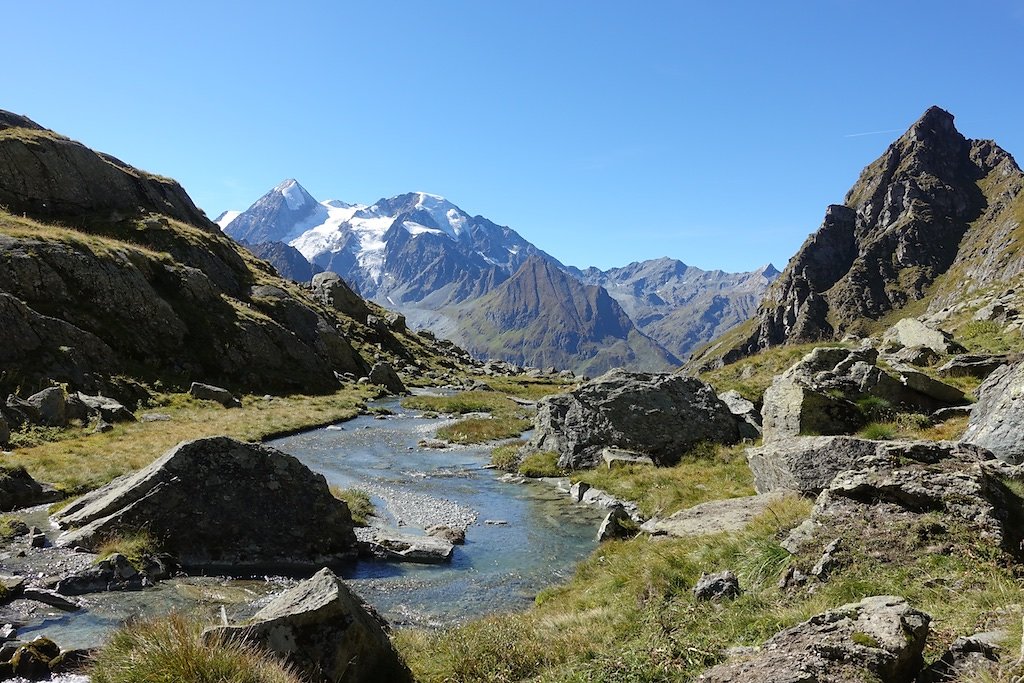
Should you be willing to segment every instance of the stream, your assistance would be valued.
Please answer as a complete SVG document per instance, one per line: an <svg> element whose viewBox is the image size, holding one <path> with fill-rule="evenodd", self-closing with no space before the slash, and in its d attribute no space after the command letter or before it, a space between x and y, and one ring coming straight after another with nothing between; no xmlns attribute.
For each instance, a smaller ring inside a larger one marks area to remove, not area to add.
<svg viewBox="0 0 1024 683"><path fill-rule="evenodd" d="M596 547L595 535L605 511L572 504L566 494L547 482L514 483L503 479L503 473L486 468L492 445L428 449L417 445L447 421L402 408L396 398L370 404L393 412L382 419L371 415L268 442L324 475L330 484L369 492L378 512L373 524L398 529L404 534L423 534L423 528L437 522L466 527L466 544L456 546L451 563L436 565L360 560L342 573L352 589L393 624L439 627L492 613L526 608L540 590L568 579L577 564ZM173 609L188 611L198 607L214 615L221 613L233 621L247 618L294 580L282 577L244 579L194 576L168 580L144 591L88 594L79 598L85 609L67 614L32 601L15 601L31 605L15 613L0 613L0 619L19 622L18 637L26 640L45 634L65 648L100 646L112 630L129 619L163 614ZM44 507L22 516L55 539L58 531L49 526ZM5 572L11 570L15 557L0 557Z"/></svg>

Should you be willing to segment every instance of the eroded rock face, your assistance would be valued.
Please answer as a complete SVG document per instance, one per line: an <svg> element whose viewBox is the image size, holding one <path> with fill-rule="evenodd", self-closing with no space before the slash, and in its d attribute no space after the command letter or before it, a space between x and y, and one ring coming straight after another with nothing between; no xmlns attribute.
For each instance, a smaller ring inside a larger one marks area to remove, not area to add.
<svg viewBox="0 0 1024 683"><path fill-rule="evenodd" d="M929 615L913 608L903 598L896 596L874 596L821 614L775 635L753 654L741 656L715 667L699 678L702 683L760 683L767 680L776 683L841 683L865 680L879 680L888 683L905 683L911 681L923 664L922 654L931 619Z"/></svg>
<svg viewBox="0 0 1024 683"><path fill-rule="evenodd" d="M366 304L338 274L333 272L321 272L312 277L312 290L315 298L327 307L341 312L355 319L365 322L369 313L369 309Z"/></svg>
<svg viewBox="0 0 1024 683"><path fill-rule="evenodd" d="M748 464L754 476L754 484L757 491L763 493L778 490L792 490L807 495L816 495L829 485L838 473L856 465L862 458L874 455L880 442L845 436L794 436L769 442L760 447L748 448L746 452Z"/></svg>
<svg viewBox="0 0 1024 683"><path fill-rule="evenodd" d="M614 370L567 393L548 397L539 402L534 435L527 447L539 451L556 451L559 455L559 467L566 468L594 467L599 463L603 449L613 447L649 455L657 464L668 465L676 463L685 452L700 442L735 443L740 437L736 419L710 386L694 378L665 374L633 373Z"/></svg>
<svg viewBox="0 0 1024 683"><path fill-rule="evenodd" d="M283 656L311 680L327 681L331 683L374 683L386 681L397 683L411 683L412 677L391 644L379 618L328 569L322 569L311 578L282 593L256 614L249 625L211 628L204 632L203 638L206 643L219 643L223 639L244 641Z"/></svg>
<svg viewBox="0 0 1024 683"><path fill-rule="evenodd" d="M977 445L989 449L1000 459L1012 464L1021 464L1024 460L1024 400L1020 400L1024 392L1024 362L1000 367L991 373L978 390L979 399L972 411L968 426L962 438L963 442Z"/></svg>
<svg viewBox="0 0 1024 683"><path fill-rule="evenodd" d="M146 468L125 476L81 498L53 518L65 531L57 543L94 549L110 534L147 530L186 568L244 567L297 570L335 564L353 558L357 546L348 506L331 496L325 478L309 470L295 458L267 446L242 442L226 437L213 437L180 443Z"/></svg>

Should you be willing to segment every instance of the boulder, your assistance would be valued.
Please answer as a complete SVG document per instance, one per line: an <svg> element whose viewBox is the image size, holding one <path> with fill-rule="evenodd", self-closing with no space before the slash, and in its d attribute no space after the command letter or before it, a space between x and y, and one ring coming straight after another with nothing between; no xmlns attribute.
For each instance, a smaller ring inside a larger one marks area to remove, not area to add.
<svg viewBox="0 0 1024 683"><path fill-rule="evenodd" d="M748 464L753 474L755 488L760 494L776 490L791 490L807 495L816 495L826 488L838 473L853 466L863 457L874 455L879 442L844 436L795 436L767 442L762 446L745 450Z"/></svg>
<svg viewBox="0 0 1024 683"><path fill-rule="evenodd" d="M433 536L446 541L454 545L461 545L465 544L466 532L463 528L455 528L444 525L433 525L425 529L425 533L429 536Z"/></svg>
<svg viewBox="0 0 1024 683"><path fill-rule="evenodd" d="M635 534L636 527L633 523L629 514L622 505L617 505L612 508L600 525L597 535L598 542L601 542L612 539L621 539L630 537Z"/></svg>
<svg viewBox="0 0 1024 683"><path fill-rule="evenodd" d="M964 405L969 402L964 392L950 385L935 379L926 374L919 371L904 367L898 368L901 382L906 386L918 392L950 406Z"/></svg>
<svg viewBox="0 0 1024 683"><path fill-rule="evenodd" d="M407 393L407 389L398 375L389 363L381 361L374 364L368 376L370 383L384 387L389 392L393 394L402 394Z"/></svg>
<svg viewBox="0 0 1024 683"><path fill-rule="evenodd" d="M709 501L677 512L664 519L652 519L641 525L641 531L655 535L666 535L676 537L688 537L727 532L738 532L745 528L753 519L769 510L771 505L781 502L790 492L777 490L770 493L720 500Z"/></svg>
<svg viewBox="0 0 1024 683"><path fill-rule="evenodd" d="M654 466L653 460L648 456L621 449L609 448L602 449L602 460L608 469L619 466L636 465L641 465Z"/></svg>
<svg viewBox="0 0 1024 683"><path fill-rule="evenodd" d="M143 557L140 567L136 567L121 553L114 553L89 567L64 577L53 587L58 594L72 596L95 592L133 590L139 590L153 585L158 581L169 577L177 568L175 560L168 555L160 554Z"/></svg>
<svg viewBox="0 0 1024 683"><path fill-rule="evenodd" d="M50 387L30 396L25 400L35 408L38 413L40 423L47 426L58 427L67 426L68 420L64 390L58 387Z"/></svg>
<svg viewBox="0 0 1024 683"><path fill-rule="evenodd" d="M90 412L96 415L102 420L109 423L130 422L137 421L132 412L116 400L99 395L95 396L91 396L78 392L77 399L84 403Z"/></svg>
<svg viewBox="0 0 1024 683"><path fill-rule="evenodd" d="M700 442L735 443L740 437L736 419L710 386L695 378L669 374L631 373L621 370L614 370L569 392L544 398L538 404L534 434L528 445L529 450L558 452L558 466L564 469L597 466L604 448L611 447L649 455L657 465L676 464L682 455Z"/></svg>
<svg viewBox="0 0 1024 683"><path fill-rule="evenodd" d="M736 390L730 390L718 394L719 399L725 403L731 412L738 420L741 438L750 439L756 439L760 437L762 432L762 417L760 412L752 401L745 398Z"/></svg>
<svg viewBox="0 0 1024 683"><path fill-rule="evenodd" d="M450 561L454 551L454 542L439 535L418 536L409 534L403 534L392 530L374 529L361 540L367 554L386 560L424 564L440 564Z"/></svg>
<svg viewBox="0 0 1024 683"><path fill-rule="evenodd" d="M954 341L952 336L947 332L930 327L918 319L910 318L903 318L883 333L883 340L897 343L903 347L926 347L939 354L948 354L961 353L966 350L959 344Z"/></svg>
<svg viewBox="0 0 1024 683"><path fill-rule="evenodd" d="M760 683L765 680L783 683L838 683L842 681L876 680L891 683L909 683L923 665L923 651L931 619L929 615L913 608L903 598L896 596L873 596L815 616L809 620L778 633L753 653L743 654L713 668L699 678L702 683Z"/></svg>
<svg viewBox="0 0 1024 683"><path fill-rule="evenodd" d="M382 622L343 582L328 569L322 569L311 578L284 592L255 614L247 625L208 628L203 634L203 641L210 644L233 640L246 642L284 657L310 680L321 680L333 683L375 683L379 681L411 683L412 676L391 644Z"/></svg>
<svg viewBox="0 0 1024 683"><path fill-rule="evenodd" d="M967 428L961 439L964 443L970 443L989 449L1000 459L1012 464L1024 464L1024 401L1020 398L1024 392L1024 361L1011 365L1003 366L991 373L978 389L977 394L979 398L972 411Z"/></svg>
<svg viewBox="0 0 1024 683"><path fill-rule="evenodd" d="M4 416L0 413L0 447L8 446L10 439L10 428Z"/></svg>
<svg viewBox="0 0 1024 683"><path fill-rule="evenodd" d="M938 368L937 372L944 377L974 377L980 379L985 379L994 371L1001 366L1008 364L1011 360L1005 355L977 355L961 354L954 357Z"/></svg>
<svg viewBox="0 0 1024 683"><path fill-rule="evenodd" d="M739 598L741 590L738 578L730 569L721 572L710 574L703 573L693 589L693 597L699 601L706 601Z"/></svg>
<svg viewBox="0 0 1024 683"><path fill-rule="evenodd" d="M365 324L370 310L366 304L338 274L331 272L323 272L313 276L311 284L313 295L320 303L329 308L340 312Z"/></svg>
<svg viewBox="0 0 1024 683"><path fill-rule="evenodd" d="M44 486L38 482L21 466L0 465L0 511L7 511L57 501L62 497L60 493L48 486Z"/></svg>
<svg viewBox="0 0 1024 683"><path fill-rule="evenodd" d="M238 408L242 407L241 402L229 391L223 388L203 383L193 382L190 387L189 394L198 399L217 402L226 408Z"/></svg>
<svg viewBox="0 0 1024 683"><path fill-rule="evenodd" d="M81 497L53 517L65 533L57 540L60 545L94 549L109 535L147 530L186 568L229 568L235 572L245 569L307 570L348 560L355 556L356 542L348 506L331 495L324 476L313 472L293 457L264 445L240 442L227 437L211 437L181 443L148 466Z"/></svg>
<svg viewBox="0 0 1024 683"><path fill-rule="evenodd" d="M1001 631L979 633L969 636L962 636L955 639L948 649L941 657L926 668L914 683L949 683L953 681L968 681L999 680L994 676L1003 648L1002 643L1009 639L1009 634Z"/></svg>

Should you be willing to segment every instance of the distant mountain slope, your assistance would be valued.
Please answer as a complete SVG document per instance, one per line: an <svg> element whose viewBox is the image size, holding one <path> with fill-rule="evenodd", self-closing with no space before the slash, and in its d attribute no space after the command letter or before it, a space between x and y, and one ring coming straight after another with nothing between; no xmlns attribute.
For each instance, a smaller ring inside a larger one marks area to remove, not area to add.
<svg viewBox="0 0 1024 683"><path fill-rule="evenodd" d="M583 283L603 286L622 307L638 328L678 357L685 357L694 348L720 335L753 315L766 289L779 273L771 264L750 273L731 273L701 270L674 259L662 258L632 263L627 266L603 271L594 268L574 272Z"/></svg>
<svg viewBox="0 0 1024 683"><path fill-rule="evenodd" d="M849 332L863 333L884 316L914 304L914 311L937 310L970 297L993 296L1013 287L1024 270L1024 176L1011 155L989 140L967 140L954 126L952 114L933 106L863 172L841 205L829 206L819 231L810 236L768 292L746 336L726 356L726 360L786 342L835 338Z"/></svg>
<svg viewBox="0 0 1024 683"><path fill-rule="evenodd" d="M250 392L322 392L339 387L338 373L365 374L369 365L358 349L369 349L402 368L411 363L439 361L439 351L430 351L421 337L369 324L314 300L308 292L280 278L226 236L198 210L176 182L143 172L45 129L27 119L0 111L0 340L0 390L5 394L63 382L76 390L117 392L128 381L160 382L165 386L187 387L192 380L207 381Z"/></svg>
<svg viewBox="0 0 1024 683"><path fill-rule="evenodd" d="M323 272L322 268L310 264L297 249L281 242L264 242L254 245L243 243L244 247L256 256L271 263L281 276L292 281L302 283L308 283L316 273Z"/></svg>
<svg viewBox="0 0 1024 683"><path fill-rule="evenodd" d="M544 259L535 256L528 259L513 276L457 314L458 329L454 340L475 355L482 357L500 357L522 365L572 369L595 376L615 367L629 367L647 370L667 370L679 365L679 360L637 329L616 301L602 287L585 285Z"/></svg>

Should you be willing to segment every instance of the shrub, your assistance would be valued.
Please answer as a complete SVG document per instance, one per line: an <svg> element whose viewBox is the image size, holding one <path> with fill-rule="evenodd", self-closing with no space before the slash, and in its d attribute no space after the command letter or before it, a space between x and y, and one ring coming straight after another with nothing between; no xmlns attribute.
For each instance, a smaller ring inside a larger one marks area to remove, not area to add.
<svg viewBox="0 0 1024 683"><path fill-rule="evenodd" d="M90 675L93 683L301 683L301 678L272 655L236 641L201 642L201 622L176 613L166 617L128 624L113 635L108 644L97 655Z"/></svg>

